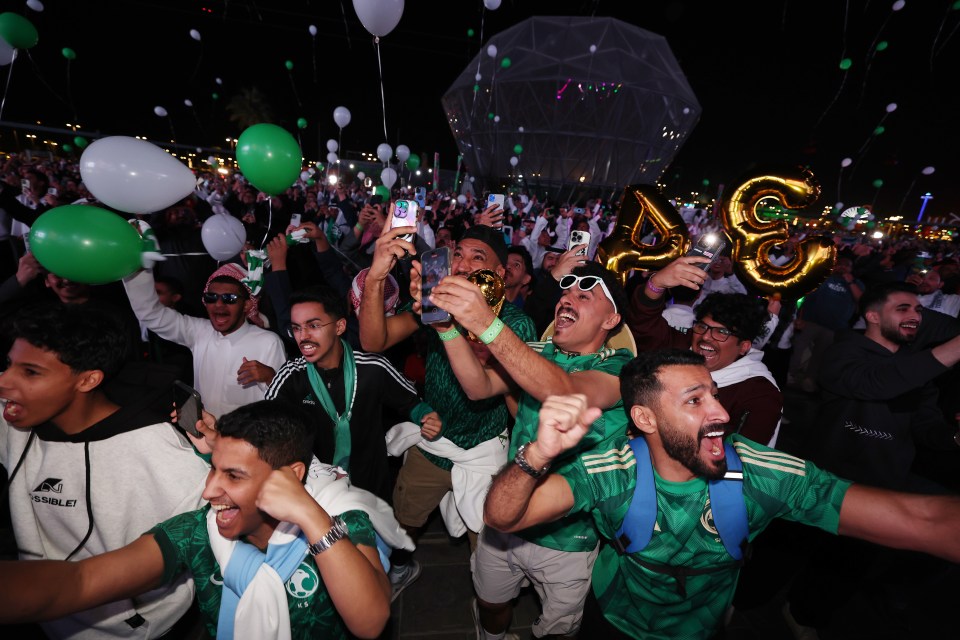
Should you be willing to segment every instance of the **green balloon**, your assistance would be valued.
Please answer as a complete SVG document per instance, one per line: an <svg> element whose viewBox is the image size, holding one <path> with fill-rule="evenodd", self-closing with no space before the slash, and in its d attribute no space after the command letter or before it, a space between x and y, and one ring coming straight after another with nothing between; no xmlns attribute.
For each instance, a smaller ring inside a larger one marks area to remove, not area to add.
<svg viewBox="0 0 960 640"><path fill-rule="evenodd" d="M298 128L303 129L307 127L308 123L306 119L301 117L297 120L297 124Z"/></svg>
<svg viewBox="0 0 960 640"><path fill-rule="evenodd" d="M475 93L479 91L480 88L479 84L475 84L473 88L473 90Z"/></svg>
<svg viewBox="0 0 960 640"><path fill-rule="evenodd" d="M383 185L377 185L374 190L374 195L380 195L384 203L385 202L389 202L391 195L390 189Z"/></svg>
<svg viewBox="0 0 960 640"><path fill-rule="evenodd" d="M62 56L68 60L74 60L76 57L76 53L73 49L65 46L62 50Z"/></svg>
<svg viewBox="0 0 960 640"><path fill-rule="evenodd" d="M288 60L284 63L287 70L292 70L293 68L293 62L289 60Z"/></svg>
<svg viewBox="0 0 960 640"><path fill-rule="evenodd" d="M301 170L302 156L301 150L297 142L291 134L279 126L267 123L260 123L247 128L238 138L236 150L237 162L242 173L256 188L270 195L280 195L298 179Z"/></svg>
<svg viewBox="0 0 960 640"><path fill-rule="evenodd" d="M516 144L513 149L514 153L520 155L518 154L522 154L523 150L523 148L520 144Z"/></svg>
<svg viewBox="0 0 960 640"><path fill-rule="evenodd" d="M704 179L702 180L702 184L704 187L708 187L710 183L709 179Z"/></svg>
<svg viewBox="0 0 960 640"><path fill-rule="evenodd" d="M73 146L68 143L66 143L62 145L63 152L70 153L73 151Z"/></svg>
<svg viewBox="0 0 960 640"><path fill-rule="evenodd" d="M36 45L38 41L38 32L32 23L24 17L18 14L10 12L5 12L0 15L0 36L12 47L16 49L28 49Z"/></svg>
<svg viewBox="0 0 960 640"><path fill-rule="evenodd" d="M877 42L876 49L878 51L883 51L887 49L889 45L888 41L884 41Z"/></svg>
<svg viewBox="0 0 960 640"><path fill-rule="evenodd" d="M40 215L32 226L29 239L31 250L42 266L58 276L77 282L96 285L117 281L141 268L141 255L142 245L139 233L122 217L110 211L92 205L66 205L51 209Z"/></svg>
<svg viewBox="0 0 960 640"><path fill-rule="evenodd" d="M475 33L474 29L471 28L467 30L467 36L471 38L475 35Z"/></svg>
<svg viewBox="0 0 960 640"><path fill-rule="evenodd" d="M884 183L882 179L877 179L872 182L873 187L877 188L878 189L882 187Z"/></svg>
<svg viewBox="0 0 960 640"><path fill-rule="evenodd" d="M508 68L512 63L509 57L506 57L502 59L501 63L501 67L504 68Z"/></svg>
<svg viewBox="0 0 960 640"><path fill-rule="evenodd" d="M849 58L845 58L840 61L839 66L840 70L847 70L851 68L852 64L852 60Z"/></svg>
<svg viewBox="0 0 960 640"><path fill-rule="evenodd" d="M493 120L495 116L495 114L491 112L489 112L488 115L488 119Z"/></svg>
<svg viewBox="0 0 960 640"><path fill-rule="evenodd" d="M212 99L214 100L218 100L219 98L219 94L215 92L213 93L212 94Z"/></svg>
<svg viewBox="0 0 960 640"><path fill-rule="evenodd" d="M411 171L416 171L420 167L421 163L420 157L417 155L410 155L406 161L406 167Z"/></svg>
<svg viewBox="0 0 960 640"><path fill-rule="evenodd" d="M80 136L76 136L73 140L74 144L80 149L84 149L88 145L88 141L84 138Z"/></svg>
<svg viewBox="0 0 960 640"><path fill-rule="evenodd" d="M306 181L307 186L314 186L316 183L316 181L312 178L311 178Z"/></svg>
<svg viewBox="0 0 960 640"><path fill-rule="evenodd" d="M873 135L880 135L884 133L885 131L885 127L881 125L875 128L873 133L875 134Z"/></svg>

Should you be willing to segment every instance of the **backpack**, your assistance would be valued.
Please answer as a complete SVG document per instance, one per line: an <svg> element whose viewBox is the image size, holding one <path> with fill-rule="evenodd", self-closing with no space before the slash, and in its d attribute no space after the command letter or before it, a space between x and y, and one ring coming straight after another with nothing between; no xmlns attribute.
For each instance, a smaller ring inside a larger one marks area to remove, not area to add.
<svg viewBox="0 0 960 640"><path fill-rule="evenodd" d="M731 444L724 443L728 469L723 479L708 481L708 488L714 524L728 553L739 563L743 561L749 530L746 506L743 496L743 470L742 462ZM643 437L634 437L629 443L636 459L637 481L633 497L627 513L612 544L622 555L635 553L646 547L652 537L657 515L657 495L649 449Z"/></svg>

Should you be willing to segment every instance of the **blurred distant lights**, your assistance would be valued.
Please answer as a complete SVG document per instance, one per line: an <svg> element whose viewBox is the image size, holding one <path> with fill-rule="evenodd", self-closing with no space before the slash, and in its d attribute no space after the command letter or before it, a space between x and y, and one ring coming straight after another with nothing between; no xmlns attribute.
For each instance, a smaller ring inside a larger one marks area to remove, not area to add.
<svg viewBox="0 0 960 640"><path fill-rule="evenodd" d="M884 235L882 231L877 231L873 233L872 237L875 239L879 239L883 238Z"/></svg>
<svg viewBox="0 0 960 640"><path fill-rule="evenodd" d="M589 82L575 82L576 86L579 92L581 98L587 93L595 93L604 98L604 95L617 94L622 87L622 83L614 82L601 82L597 83ZM572 78L568 78L564 84L557 92L557 100L561 100L566 91L574 82Z"/></svg>

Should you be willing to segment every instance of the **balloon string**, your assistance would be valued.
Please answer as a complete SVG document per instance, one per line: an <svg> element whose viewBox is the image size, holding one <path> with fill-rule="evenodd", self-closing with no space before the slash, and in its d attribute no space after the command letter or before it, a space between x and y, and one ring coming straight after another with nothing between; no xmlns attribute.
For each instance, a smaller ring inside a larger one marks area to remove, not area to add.
<svg viewBox="0 0 960 640"><path fill-rule="evenodd" d="M382 60L381 62L379 43L379 37L375 36L374 40L377 56L378 68L380 76L380 83L384 132L384 140L388 142L387 126L385 108L385 95L383 81Z"/></svg>
<svg viewBox="0 0 960 640"><path fill-rule="evenodd" d="M200 67L202 62L203 54L203 44L201 40L200 45L200 50L199 54L197 58L197 63L193 72L190 82L192 83L196 78Z"/></svg>
<svg viewBox="0 0 960 640"><path fill-rule="evenodd" d="M313 83L316 84L317 82L317 69L316 46L316 37L312 36L313 43L312 50L313 72Z"/></svg>
<svg viewBox="0 0 960 640"><path fill-rule="evenodd" d="M341 12L343 17L344 22L345 32L348 44L348 48L352 49L352 43L350 37L350 33L345 9L342 0L341 0L340 4L341 8Z"/></svg>
<svg viewBox="0 0 960 640"><path fill-rule="evenodd" d="M76 109L73 101L71 87L71 62L68 58L67 63L67 70L66 74L67 76L66 80L67 80L66 90L69 106L73 115L73 120L76 121L79 119L76 113Z"/></svg>
<svg viewBox="0 0 960 640"><path fill-rule="evenodd" d="M7 96L11 82L13 67L18 53L18 49L14 48L9 67L7 80L2 99L0 99L0 119L2 119L2 114L4 109Z"/></svg>
<svg viewBox="0 0 960 640"><path fill-rule="evenodd" d="M482 60L483 48L483 38L486 10L484 9L481 13L481 26L479 39L480 45L480 49L478 53L478 62L476 75L479 75ZM470 124L471 122L472 124L475 111L478 91L473 91L473 100L471 110ZM479 80L475 80L475 84L479 85Z"/></svg>
<svg viewBox="0 0 960 640"><path fill-rule="evenodd" d="M272 195L268 195L267 201L268 203L268 221L266 233L265 232L261 241L260 250L263 250L265 244L266 244L270 231L272 228L272 218L273 214L272 209Z"/></svg>
<svg viewBox="0 0 960 640"><path fill-rule="evenodd" d="M302 108L302 104L299 97L296 87L292 72L288 70L288 76L290 80L293 93L295 97L298 107Z"/></svg>

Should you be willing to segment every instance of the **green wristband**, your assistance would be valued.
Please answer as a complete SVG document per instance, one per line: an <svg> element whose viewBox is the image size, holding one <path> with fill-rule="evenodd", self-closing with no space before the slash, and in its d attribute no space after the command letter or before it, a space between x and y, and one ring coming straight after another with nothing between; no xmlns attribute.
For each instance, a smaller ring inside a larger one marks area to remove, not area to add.
<svg viewBox="0 0 960 640"><path fill-rule="evenodd" d="M450 341L461 335L460 334L458 327L454 327L449 330L444 332L438 333L438 337L439 337L441 341Z"/></svg>
<svg viewBox="0 0 960 640"><path fill-rule="evenodd" d="M504 323L499 318L495 318L491 324L479 337L481 341L486 345L491 344L501 332L504 327Z"/></svg>

